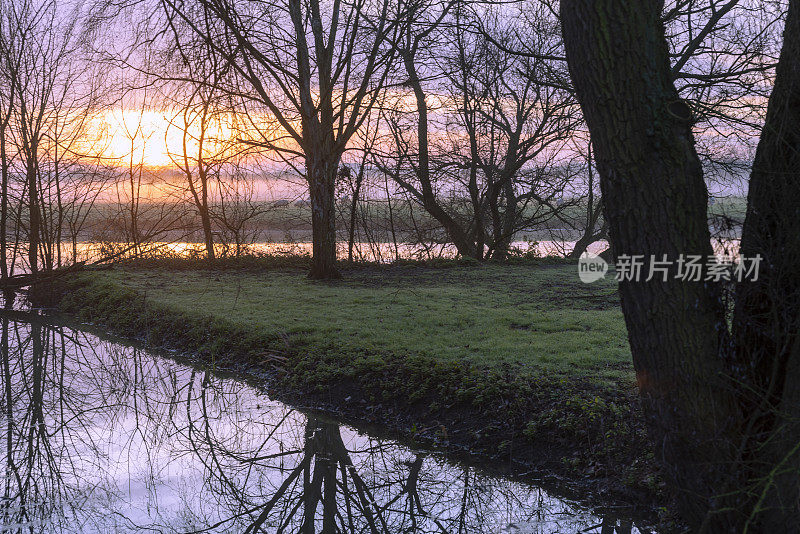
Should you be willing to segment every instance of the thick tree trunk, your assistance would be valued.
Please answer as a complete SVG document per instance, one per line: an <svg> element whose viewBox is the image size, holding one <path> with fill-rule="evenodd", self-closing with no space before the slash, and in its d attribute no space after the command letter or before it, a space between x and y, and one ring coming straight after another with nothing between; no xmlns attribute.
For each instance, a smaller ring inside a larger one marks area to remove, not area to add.
<svg viewBox="0 0 800 534"><path fill-rule="evenodd" d="M624 255L644 255L647 264L651 255L676 262L681 254L706 257L712 253L707 222L707 193L691 129L691 112L672 85L667 45L660 18L663 2L647 0L563 0L561 10L564 39L571 75L592 135L610 235L618 258ZM725 317L718 286L709 283L676 281L674 268L665 282L659 274L648 283L646 267L640 280L620 282L621 300L647 423L664 476L676 492L682 517L696 527L721 503L716 500L735 455L730 438L740 420L733 390L727 379L723 348L728 346ZM716 515L717 532L725 531L728 518Z"/></svg>
<svg viewBox="0 0 800 534"><path fill-rule="evenodd" d="M336 265L335 199L335 179L338 168L339 157L327 157L307 156L306 160L312 212L312 267L308 277L314 279L336 279L341 277Z"/></svg>
<svg viewBox="0 0 800 534"><path fill-rule="evenodd" d="M504 173L503 184L503 191L505 198L505 208L503 214L503 234L501 240L501 245L504 257L508 254L515 231L515 226L518 224L519 214L517 195L514 189L514 182L512 176L509 176Z"/></svg>
<svg viewBox="0 0 800 534"><path fill-rule="evenodd" d="M493 190L488 197L492 219L493 241L492 246L493 250L492 259L502 260L507 258L510 250L512 241L518 221L518 212L516 192L514 190L513 176L506 169L499 173L497 182L491 186ZM504 201L504 206L501 212L501 197Z"/></svg>
<svg viewBox="0 0 800 534"><path fill-rule="evenodd" d="M789 5L782 51L767 114L750 177L747 213L742 236L741 255L746 258L762 257L758 280L747 279L738 284L734 324L738 369L743 372L743 402L749 416L745 460L752 471L760 512L751 518L760 531L780 532L788 525L800 525L800 379L800 217L797 210L800 205L800 0L792 0Z"/></svg>
<svg viewBox="0 0 800 534"><path fill-rule="evenodd" d="M500 189L499 184L492 182L493 175L487 176L489 183L486 196L488 203L488 210L491 218L492 230L491 258L501 260L507 258L508 248L504 239L503 230L503 226L504 218L500 211Z"/></svg>

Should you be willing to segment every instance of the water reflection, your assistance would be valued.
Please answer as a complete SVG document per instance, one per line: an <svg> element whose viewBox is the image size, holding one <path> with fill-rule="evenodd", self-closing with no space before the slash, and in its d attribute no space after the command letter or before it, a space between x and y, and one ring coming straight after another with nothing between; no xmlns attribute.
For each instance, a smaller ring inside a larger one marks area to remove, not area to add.
<svg viewBox="0 0 800 534"><path fill-rule="evenodd" d="M434 242L410 243L374 242L355 242L354 247L354 259L358 261L389 263L399 260L422 260L438 258L455 258L458 252L453 244ZM61 246L61 256L70 260L65 264L73 262L86 262L91 263L111 257L117 258L135 256L131 244L124 242L81 242L71 243L63 242ZM313 248L309 235L301 235L302 240L289 242L275 241L245 243L237 250L240 255L295 256L311 256ZM146 257L198 258L205 256L205 244L200 241L150 241L139 245L139 254ZM555 240L543 239L514 241L510 245L515 253L539 256L562 256L572 251L577 241L572 240ZM224 244L215 244L215 253L217 258L230 257L237 254L236 247ZM344 260L348 259L348 244L345 237L337 241L337 259ZM16 268L16 273L27 272L25 256L8 257ZM608 247L606 240L590 244L588 250L593 253L600 253Z"/></svg>
<svg viewBox="0 0 800 534"><path fill-rule="evenodd" d="M46 319L21 320L1 315L2 426L0 459L3 463L0 532L58 533L77 532L457 533L485 532L640 532L628 522L597 517L540 489L481 474L473 468L449 463L433 455L414 451L391 441L372 438L328 420L298 412L239 381L189 367L133 347L107 341L81 331L47 323Z"/></svg>

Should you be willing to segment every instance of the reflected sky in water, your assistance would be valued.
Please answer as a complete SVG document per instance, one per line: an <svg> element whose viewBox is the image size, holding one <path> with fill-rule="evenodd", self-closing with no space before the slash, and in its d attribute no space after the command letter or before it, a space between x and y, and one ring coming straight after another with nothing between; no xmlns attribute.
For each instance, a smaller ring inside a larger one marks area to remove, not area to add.
<svg viewBox="0 0 800 534"><path fill-rule="evenodd" d="M347 426L296 411L240 381L184 365L146 351L36 319L7 318L2 313L0 455L3 488L0 503L0 532L55 533L195 532L232 533L471 533L640 532L627 521L594 516L576 505L558 499L537 488L486 475L472 467L447 462L440 457L360 433Z"/></svg>

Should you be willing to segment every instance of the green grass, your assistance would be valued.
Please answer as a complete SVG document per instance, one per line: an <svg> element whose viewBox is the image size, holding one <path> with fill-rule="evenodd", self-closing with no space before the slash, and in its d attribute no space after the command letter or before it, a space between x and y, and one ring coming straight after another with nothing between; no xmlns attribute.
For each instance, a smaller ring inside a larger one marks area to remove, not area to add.
<svg viewBox="0 0 800 534"><path fill-rule="evenodd" d="M125 269L95 275L144 295L148 302L191 314L203 314L270 337L281 336L292 346L345 353L389 353L395 355L418 355L446 362L462 362L492 367L519 366L537 375L560 377L579 375L604 384L632 378L625 326L617 303L615 283L608 281L587 285L580 283L573 265L490 265L435 268L413 266L359 269L346 272L344 281L319 283L305 279L302 271L205 270Z"/></svg>
<svg viewBox="0 0 800 534"><path fill-rule="evenodd" d="M445 261L384 266L361 265L343 269L344 280L332 282L311 281L305 278L307 258L220 260L213 269L203 268L203 262L173 259L141 261L115 270L79 274L55 285L52 297L62 311L157 347L169 347L197 355L203 361L258 378L269 376L269 393L291 404L326 410L338 417L377 425L423 443L460 452L467 450L582 482L589 473L622 500L634 498L648 507L658 499L658 480L636 393L625 328L613 279L589 285L580 282L576 266L549 259L480 264L473 261Z"/></svg>
<svg viewBox="0 0 800 534"><path fill-rule="evenodd" d="M737 197L733 196L716 199L713 205L709 205L708 212L710 217L727 217L739 223L743 222L745 218L747 206L747 197Z"/></svg>

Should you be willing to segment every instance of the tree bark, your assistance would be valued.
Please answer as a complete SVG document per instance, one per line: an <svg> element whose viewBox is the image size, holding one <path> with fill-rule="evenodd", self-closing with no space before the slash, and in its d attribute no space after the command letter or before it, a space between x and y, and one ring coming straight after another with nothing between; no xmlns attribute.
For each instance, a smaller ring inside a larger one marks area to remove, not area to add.
<svg viewBox="0 0 800 534"><path fill-rule="evenodd" d="M678 261L680 254L706 257L712 253L707 222L707 192L694 144L691 111L678 95L671 78L668 50L660 15L664 2L645 0L564 0L561 5L562 28L570 72L593 139L606 217L615 254L653 256ZM666 480L675 491L682 517L694 527L699 527L707 513L721 505L716 499L735 453L730 438L740 419L732 386L726 378L725 347L729 346L723 305L718 284L676 281L674 269L666 281L659 276L646 283L647 271L639 281L620 281L621 300L648 429ZM721 514L714 519L722 532L729 520Z"/></svg>
<svg viewBox="0 0 800 534"><path fill-rule="evenodd" d="M742 403L749 416L745 460L752 473L757 506L749 520L763 531L780 532L788 525L800 525L800 348L800 219L798 212L800 201L800 0L792 0L789 5L783 44L767 115L754 161L749 184L747 213L742 236L741 255L747 258L762 257L758 280L747 279L738 284L733 330L736 342L736 369L743 373Z"/></svg>
<svg viewBox="0 0 800 534"><path fill-rule="evenodd" d="M312 211L312 267L308 277L314 279L336 279L342 277L336 266L335 196L335 180L340 158L336 157L325 158L312 155L306 157L308 178Z"/></svg>

